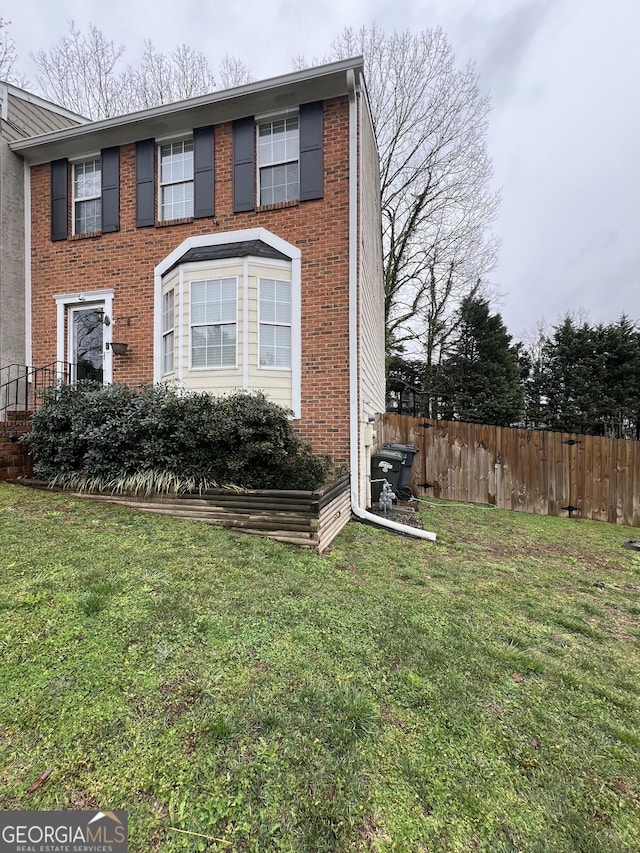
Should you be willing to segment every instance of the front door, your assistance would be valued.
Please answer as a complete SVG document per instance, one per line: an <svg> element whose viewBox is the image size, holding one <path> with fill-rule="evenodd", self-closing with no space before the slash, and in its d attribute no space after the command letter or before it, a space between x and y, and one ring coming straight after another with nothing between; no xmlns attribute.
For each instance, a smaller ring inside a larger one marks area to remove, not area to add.
<svg viewBox="0 0 640 853"><path fill-rule="evenodd" d="M72 366L75 381L90 380L102 383L104 379L104 304L93 304L92 305L72 307L69 311L69 343L70 355L69 360Z"/></svg>

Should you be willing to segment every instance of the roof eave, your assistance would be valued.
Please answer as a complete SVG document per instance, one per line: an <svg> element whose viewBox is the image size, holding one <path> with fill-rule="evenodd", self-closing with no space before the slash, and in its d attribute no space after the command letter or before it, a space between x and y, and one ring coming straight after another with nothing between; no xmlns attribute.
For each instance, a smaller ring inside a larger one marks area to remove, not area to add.
<svg viewBox="0 0 640 853"><path fill-rule="evenodd" d="M61 158L78 156L107 147L126 144L144 138L160 138L183 132L194 127L218 124L251 115L265 114L315 100L322 100L347 94L347 70L356 71L356 80L363 71L362 56L349 59L277 77L142 111L69 128L11 143L10 148L32 165Z"/></svg>

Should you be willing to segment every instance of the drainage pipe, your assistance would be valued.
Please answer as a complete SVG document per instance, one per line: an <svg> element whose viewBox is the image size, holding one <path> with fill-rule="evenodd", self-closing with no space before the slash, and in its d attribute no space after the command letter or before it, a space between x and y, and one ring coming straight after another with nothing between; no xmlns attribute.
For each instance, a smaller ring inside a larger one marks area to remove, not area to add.
<svg viewBox="0 0 640 853"><path fill-rule="evenodd" d="M360 506L359 495L359 421L358 366L357 270L358 256L358 159L357 142L358 138L356 84L354 71L350 69L347 73L347 81L349 96L349 340L350 381L350 466L351 508L354 515L364 522L410 536L431 541L437 540L435 533L395 522L370 512Z"/></svg>

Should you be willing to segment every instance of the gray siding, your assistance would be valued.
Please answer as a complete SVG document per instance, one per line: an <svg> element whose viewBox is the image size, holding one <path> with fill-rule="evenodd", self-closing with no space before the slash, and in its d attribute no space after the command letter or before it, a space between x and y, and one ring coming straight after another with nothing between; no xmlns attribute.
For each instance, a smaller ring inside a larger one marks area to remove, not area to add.
<svg viewBox="0 0 640 853"><path fill-rule="evenodd" d="M75 121L67 114L57 112L53 104L49 110L42 100L20 90L0 84L0 367L14 363L21 364L25 362L25 223L24 168L23 160L9 149L8 143L18 139L58 130L81 121Z"/></svg>

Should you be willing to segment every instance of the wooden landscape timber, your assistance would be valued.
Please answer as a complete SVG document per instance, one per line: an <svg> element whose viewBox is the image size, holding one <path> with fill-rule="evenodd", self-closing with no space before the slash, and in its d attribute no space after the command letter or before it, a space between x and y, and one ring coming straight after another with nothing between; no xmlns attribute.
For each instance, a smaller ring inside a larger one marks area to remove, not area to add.
<svg viewBox="0 0 640 853"><path fill-rule="evenodd" d="M166 515L209 523L234 531L263 536L284 542L312 548L322 554L351 517L350 479L346 477L314 491L209 489L197 494L176 494L147 496L77 493L79 497L128 506L143 512Z"/></svg>
<svg viewBox="0 0 640 853"><path fill-rule="evenodd" d="M508 428L453 421L440 421L388 413L378 416L375 426L380 444L397 443L410 444L419 448L413 463L410 487L415 496L492 505L501 508L534 514L595 520L640 527L640 442L596 436L519 428Z"/></svg>

